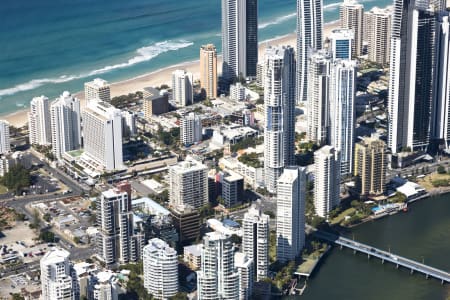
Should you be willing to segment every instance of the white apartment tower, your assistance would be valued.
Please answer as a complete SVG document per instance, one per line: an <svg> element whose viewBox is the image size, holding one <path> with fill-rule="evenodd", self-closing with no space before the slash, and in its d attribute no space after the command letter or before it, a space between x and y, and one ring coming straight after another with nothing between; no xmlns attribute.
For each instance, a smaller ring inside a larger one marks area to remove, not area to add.
<svg viewBox="0 0 450 300"><path fill-rule="evenodd" d="M308 57L311 50L318 50L322 49L323 43L323 25L322 4L322 0L297 0L297 28L296 32L297 36L297 49L296 53L297 57L296 78L296 85L297 89L296 94L297 104L303 101L307 101L307 90L308 84L307 69Z"/></svg>
<svg viewBox="0 0 450 300"><path fill-rule="evenodd" d="M253 299L252 297L254 277L254 268L255 268L253 259L249 258L245 253L237 252L235 254L235 267L239 275L239 300L246 300Z"/></svg>
<svg viewBox="0 0 450 300"><path fill-rule="evenodd" d="M329 114L329 94L330 72L331 56L326 50L319 50L312 53L309 58L308 71L308 86L307 117L307 136L309 140L319 145L323 145L327 143L330 123Z"/></svg>
<svg viewBox="0 0 450 300"><path fill-rule="evenodd" d="M330 145L340 152L341 168L341 176L352 175L353 161L354 133L354 123L355 115L354 108L356 89L356 61L344 60L337 60L332 63L331 70L330 95Z"/></svg>
<svg viewBox="0 0 450 300"><path fill-rule="evenodd" d="M287 167L278 180L277 187L277 231L276 235L277 239L277 260L283 262L294 260L300 253L305 243L305 214L306 192L306 169L301 167Z"/></svg>
<svg viewBox="0 0 450 300"><path fill-rule="evenodd" d="M326 218L330 211L339 204L340 165L339 154L332 146L327 145L321 148L314 153L314 199L315 211L318 216Z"/></svg>
<svg viewBox="0 0 450 300"><path fill-rule="evenodd" d="M265 121L264 141L265 175L265 184L269 192L276 193L276 183L285 166L294 164L295 160L294 151L295 129L295 66L294 49L290 47L271 47L266 49L265 58L266 72L265 76L264 95Z"/></svg>
<svg viewBox="0 0 450 300"><path fill-rule="evenodd" d="M46 96L34 97L30 103L30 111L28 115L29 121L29 130L30 144L43 145L51 145L51 126L50 117L49 100Z"/></svg>
<svg viewBox="0 0 450 300"><path fill-rule="evenodd" d="M268 276L269 262L269 216L262 213L261 209L253 205L244 216L242 223L243 233L242 248L243 252L248 256L248 258L253 260L254 264L255 281L260 281Z"/></svg>
<svg viewBox="0 0 450 300"><path fill-rule="evenodd" d="M365 36L367 40L368 50L368 60L384 65L389 64L391 28L392 10L388 8L381 9L376 6L364 14L364 24Z"/></svg>
<svg viewBox="0 0 450 300"><path fill-rule="evenodd" d="M92 297L89 296L88 299L97 300L118 300L118 293L119 288L117 283L118 279L117 279L112 271L106 271L96 274L92 281L93 287L91 284L92 293Z"/></svg>
<svg viewBox="0 0 450 300"><path fill-rule="evenodd" d="M362 55L363 36L364 16L364 9L363 5L354 0L345 0L340 7L340 27L346 29L351 29L354 34L354 42L352 45L352 57L358 57Z"/></svg>
<svg viewBox="0 0 450 300"><path fill-rule="evenodd" d="M83 113L84 153L83 161L90 165L93 169L111 171L123 168L122 137L122 119L121 110L115 108L107 102L99 101L91 101L87 106Z"/></svg>
<svg viewBox="0 0 450 300"><path fill-rule="evenodd" d="M85 100L87 104L91 101L94 100L98 100L106 102L110 102L111 100L110 90L110 86L107 81L104 80L99 78L97 78L90 82L87 82L84 84Z"/></svg>
<svg viewBox="0 0 450 300"><path fill-rule="evenodd" d="M157 238L153 238L149 242L143 249L143 264L144 286L148 292L150 294L156 299L167 299L176 295L178 291L178 261L177 252L165 242Z"/></svg>
<svg viewBox="0 0 450 300"><path fill-rule="evenodd" d="M73 150L79 149L81 146L81 124L80 101L68 92L66 91L52 103L50 108L52 143L52 152L56 159L61 160L63 153Z"/></svg>
<svg viewBox="0 0 450 300"><path fill-rule="evenodd" d="M177 70L172 73L172 89L173 99L179 107L184 107L193 104L193 74L185 71L186 70Z"/></svg>
<svg viewBox="0 0 450 300"><path fill-rule="evenodd" d="M197 286L198 300L215 300L219 299L236 300L240 300L239 274L235 266L233 243L231 242L230 238L222 234L216 232L212 232L206 234L203 240L205 245L201 251L201 270L197 272Z"/></svg>
<svg viewBox="0 0 450 300"><path fill-rule="evenodd" d="M202 140L202 125L201 118L193 112L192 112L181 118L180 131L180 138L182 144L187 146L192 145Z"/></svg>
<svg viewBox="0 0 450 300"><path fill-rule="evenodd" d="M53 248L44 255L40 261L41 275L42 297L43 300L79 300L79 291L76 273L69 259L70 254L68 251L61 249Z"/></svg>
<svg viewBox="0 0 450 300"><path fill-rule="evenodd" d="M330 52L333 56L333 60L340 59L344 59L349 60L353 58L354 56L352 53L354 42L354 34L353 30L349 29L342 29L338 28L340 29L335 29L331 31L330 38Z"/></svg>
<svg viewBox="0 0 450 300"><path fill-rule="evenodd" d="M10 123L4 120L0 120L0 155L9 153L11 149L10 148Z"/></svg>
<svg viewBox="0 0 450 300"><path fill-rule="evenodd" d="M204 165L190 157L187 157L185 161L181 162L176 165L169 167L170 187L169 197L170 199L170 205L175 208L181 206L189 206L195 209L199 208L208 203L208 168Z"/></svg>

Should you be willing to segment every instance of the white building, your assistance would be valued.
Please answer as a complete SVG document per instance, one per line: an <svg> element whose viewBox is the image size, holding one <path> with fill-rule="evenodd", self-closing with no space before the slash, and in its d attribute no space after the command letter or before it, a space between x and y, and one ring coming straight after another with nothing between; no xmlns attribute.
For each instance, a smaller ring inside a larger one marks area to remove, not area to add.
<svg viewBox="0 0 450 300"><path fill-rule="evenodd" d="M106 102L110 102L111 100L110 90L110 86L107 81L104 80L99 78L97 78L90 82L87 82L84 84L85 100L87 104L93 100L98 100Z"/></svg>
<svg viewBox="0 0 450 300"><path fill-rule="evenodd" d="M181 117L180 132L180 138L182 144L187 146L195 144L202 141L202 125L201 118L193 112Z"/></svg>
<svg viewBox="0 0 450 300"><path fill-rule="evenodd" d="M330 38L330 52L333 56L333 60L340 59L344 59L349 60L353 58L352 52L354 41L354 34L353 30L349 29L344 29L338 28L340 29L335 29L331 31Z"/></svg>
<svg viewBox="0 0 450 300"><path fill-rule="evenodd" d="M187 157L185 161L179 163L169 168L170 186L169 196L170 200L170 206L175 207L187 205L197 209L208 203L208 168L204 165L190 157Z"/></svg>
<svg viewBox="0 0 450 300"><path fill-rule="evenodd" d="M122 134L122 118L121 111L115 108L107 102L95 101L91 101L83 113L84 152L82 160L90 167L95 170L104 170L109 171L123 169Z"/></svg>
<svg viewBox="0 0 450 300"><path fill-rule="evenodd" d="M278 180L277 187L277 231L276 235L277 241L277 260L283 262L294 260L300 253L305 243L305 214L306 192L306 173L305 168L295 167L287 167Z"/></svg>
<svg viewBox="0 0 450 300"><path fill-rule="evenodd" d="M79 300L79 291L76 273L69 259L70 254L68 251L61 249L53 248L43 256L40 261L41 275L42 297L43 300Z"/></svg>
<svg viewBox="0 0 450 300"><path fill-rule="evenodd" d="M308 84L307 69L308 57L310 49L318 50L322 49L323 39L323 21L322 0L297 0L297 49L296 53L297 57L296 80L297 93L296 91L297 103L307 100L307 88Z"/></svg>
<svg viewBox="0 0 450 300"><path fill-rule="evenodd" d="M2 120L0 120L0 155L9 153L11 149L10 148L10 126L9 122Z"/></svg>
<svg viewBox="0 0 450 300"><path fill-rule="evenodd" d="M220 299L235 300L239 300L240 293L239 282L239 273L235 267L233 243L227 236L214 232L206 234L203 240L205 245L202 250L201 265L201 270L197 272L197 286L198 300L215 300Z"/></svg>
<svg viewBox="0 0 450 300"><path fill-rule="evenodd" d="M172 89L173 99L179 107L184 107L193 104L193 74L184 70L177 70L172 73Z"/></svg>
<svg viewBox="0 0 450 300"><path fill-rule="evenodd" d="M338 60L333 62L331 69L330 98L330 145L340 152L341 168L341 175L346 176L352 174L353 164L354 131L355 113L354 108L356 89L356 61L342 60Z"/></svg>
<svg viewBox="0 0 450 300"><path fill-rule="evenodd" d="M46 96L34 97L30 103L30 111L28 115L29 123L29 128L30 144L43 145L51 145L51 122L49 104L49 100Z"/></svg>
<svg viewBox="0 0 450 300"><path fill-rule="evenodd" d="M260 281L268 276L269 262L269 216L262 213L261 209L253 205L244 216L242 223L244 235L243 233L242 248L243 252L249 257L247 258L254 260L255 281Z"/></svg>
<svg viewBox="0 0 450 300"><path fill-rule="evenodd" d="M236 101L244 101L246 98L246 88L239 82L236 83L231 85L230 86L230 99Z"/></svg>
<svg viewBox="0 0 450 300"><path fill-rule="evenodd" d="M265 58L266 71L264 91L265 120L264 143L265 147L264 151L265 181L267 190L273 194L276 190L276 181L281 174L285 166L293 164L295 159L294 153L295 127L295 68L294 49L290 47L271 47L266 49Z"/></svg>
<svg viewBox="0 0 450 300"><path fill-rule="evenodd" d="M113 272L109 271L103 271L105 272L100 272L91 280L96 283L92 286L92 300L117 300L118 296L119 288L117 282L118 280Z"/></svg>
<svg viewBox="0 0 450 300"><path fill-rule="evenodd" d="M137 114L131 111L123 111L121 112L122 118L122 134L123 138L130 139L128 138L133 137L137 135L136 117Z"/></svg>
<svg viewBox="0 0 450 300"><path fill-rule="evenodd" d="M330 72L331 56L326 50L320 50L311 53L308 66L308 88L307 92L308 96L307 105L307 139L319 145L327 144L330 123L329 116L330 116L329 95Z"/></svg>
<svg viewBox="0 0 450 300"><path fill-rule="evenodd" d="M373 7L372 9L364 14L364 29L368 47L368 60L384 65L389 64L391 26L392 14L392 10L388 8L381 9L377 7Z"/></svg>
<svg viewBox="0 0 450 300"><path fill-rule="evenodd" d="M50 108L51 124L52 146L52 152L56 159L62 159L62 155L66 152L78 149L81 147L81 124L80 101L69 93L66 91L52 103Z"/></svg>
<svg viewBox="0 0 450 300"><path fill-rule="evenodd" d="M357 57L362 55L363 36L364 14L364 6L355 0L345 0L340 7L340 27L346 29L351 29L354 34L354 42L352 45L352 57Z"/></svg>
<svg viewBox="0 0 450 300"><path fill-rule="evenodd" d="M239 300L245 300L252 299L253 286L254 278L254 271L255 265L253 259L249 258L245 253L237 252L235 254L235 267L239 275Z"/></svg>
<svg viewBox="0 0 450 300"><path fill-rule="evenodd" d="M339 204L340 165L339 154L332 146L325 146L314 153L314 199L315 211L318 216L325 218L331 210Z"/></svg>
<svg viewBox="0 0 450 300"><path fill-rule="evenodd" d="M153 238L149 242L143 249L144 286L151 295L156 299L167 299L176 295L178 291L178 263L177 252L165 242L157 238Z"/></svg>

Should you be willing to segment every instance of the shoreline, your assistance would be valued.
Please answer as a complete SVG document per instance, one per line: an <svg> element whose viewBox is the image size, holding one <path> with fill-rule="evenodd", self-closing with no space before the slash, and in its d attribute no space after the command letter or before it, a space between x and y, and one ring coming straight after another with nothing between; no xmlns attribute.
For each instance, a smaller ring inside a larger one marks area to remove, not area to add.
<svg viewBox="0 0 450 300"><path fill-rule="evenodd" d="M159 86L163 84L171 85L171 75L174 70L182 68L193 73L194 81L199 79L200 69L199 60L187 61L165 67L143 74L130 78L115 82L110 83L111 91L111 98L142 90L145 87L151 87ZM289 45L296 48L296 33L291 33L279 36L260 42L258 46L258 56L260 60L263 56L267 46L278 46ZM28 121L28 116L29 108L25 108L13 112L0 115L0 118L6 120L13 126L18 127L22 127L26 125ZM339 21L335 20L324 24L324 36L327 37L331 31L339 26ZM84 90L73 92L73 95L79 99L82 109L85 107ZM218 55L217 69L221 70L222 60L221 55Z"/></svg>

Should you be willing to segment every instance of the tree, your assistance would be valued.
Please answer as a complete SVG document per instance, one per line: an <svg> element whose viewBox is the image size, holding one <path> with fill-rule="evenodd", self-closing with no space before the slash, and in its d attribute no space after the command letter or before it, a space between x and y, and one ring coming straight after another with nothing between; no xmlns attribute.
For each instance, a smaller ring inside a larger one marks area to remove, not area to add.
<svg viewBox="0 0 450 300"><path fill-rule="evenodd" d="M47 243L54 242L55 240L55 234L53 232L49 231L41 231L40 236L39 234L39 239Z"/></svg>
<svg viewBox="0 0 450 300"><path fill-rule="evenodd" d="M437 173L440 174L446 174L446 171L444 167L440 165L439 165L437 169Z"/></svg>
<svg viewBox="0 0 450 300"><path fill-rule="evenodd" d="M21 294L17 293L12 293L14 294L9 294L11 295L11 299L14 300L23 300L25 299Z"/></svg>
<svg viewBox="0 0 450 300"><path fill-rule="evenodd" d="M9 171L0 179L0 183L8 188L8 189L13 190L19 195L22 189L30 186L31 180L30 171L26 169L21 165L16 165L11 167Z"/></svg>
<svg viewBox="0 0 450 300"><path fill-rule="evenodd" d="M37 209L34 209L33 212L33 219L31 225L30 223L30 228L37 229L40 227L40 222L39 213Z"/></svg>
<svg viewBox="0 0 450 300"><path fill-rule="evenodd" d="M170 298L172 300L184 300L188 299L187 293L182 292L178 292L176 295Z"/></svg>
<svg viewBox="0 0 450 300"><path fill-rule="evenodd" d="M271 219L275 219L275 217L276 217L274 212L267 210L268 211L264 211L264 214L268 215L270 218Z"/></svg>

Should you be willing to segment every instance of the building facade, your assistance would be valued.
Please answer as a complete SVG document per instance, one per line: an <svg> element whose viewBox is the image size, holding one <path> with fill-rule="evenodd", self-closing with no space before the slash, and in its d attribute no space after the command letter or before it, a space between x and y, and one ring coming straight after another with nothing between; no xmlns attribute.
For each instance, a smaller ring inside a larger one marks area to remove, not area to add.
<svg viewBox="0 0 450 300"><path fill-rule="evenodd" d="M44 146L51 145L51 123L49 103L49 99L46 96L34 97L30 103L30 111L28 115L29 125L29 136L31 145L42 145Z"/></svg>
<svg viewBox="0 0 450 300"><path fill-rule="evenodd" d="M331 31L330 40L330 50L334 60L339 59L344 59L349 60L353 58L352 52L354 41L354 32L350 29L335 29Z"/></svg>
<svg viewBox="0 0 450 300"><path fill-rule="evenodd" d="M201 88L205 91L206 95L209 99L215 99L217 96L218 87L217 60L217 54L216 47L212 44L201 46L200 51L200 82Z"/></svg>
<svg viewBox="0 0 450 300"><path fill-rule="evenodd" d="M384 66L389 63L391 30L392 11L388 8L381 9L376 6L364 14L364 25L365 35L367 42L368 59Z"/></svg>
<svg viewBox="0 0 450 300"><path fill-rule="evenodd" d="M181 117L180 132L180 140L183 145L188 146L195 144L202 141L202 125L201 118L193 112Z"/></svg>
<svg viewBox="0 0 450 300"><path fill-rule="evenodd" d="M254 278L254 263L253 259L249 258L245 253L237 252L235 254L235 267L239 275L239 300L247 300L252 299L252 295Z"/></svg>
<svg viewBox="0 0 450 300"><path fill-rule="evenodd" d="M146 87L143 91L143 106L144 116L146 120L150 120L153 115L158 115L163 114L169 112L169 108L168 93L166 92L160 91L152 87Z"/></svg>
<svg viewBox="0 0 450 300"><path fill-rule="evenodd" d="M0 155L6 154L10 152L11 151L10 144L10 123L4 120L0 120Z"/></svg>
<svg viewBox="0 0 450 300"><path fill-rule="evenodd" d="M362 49L363 47L363 37L364 15L364 9L363 5L359 3L355 0L345 0L340 6L340 27L346 29L351 29L354 34L354 41L352 44L352 57L355 58L361 56L363 53Z"/></svg>
<svg viewBox="0 0 450 300"><path fill-rule="evenodd" d="M179 107L184 107L193 104L193 74L184 70L177 70L172 73L172 91L173 99Z"/></svg>
<svg viewBox="0 0 450 300"><path fill-rule="evenodd" d="M97 78L92 81L84 84L85 99L86 103L88 103L93 100L98 100L106 102L110 102L111 100L110 90L110 86L108 82L102 79L98 78Z"/></svg>

